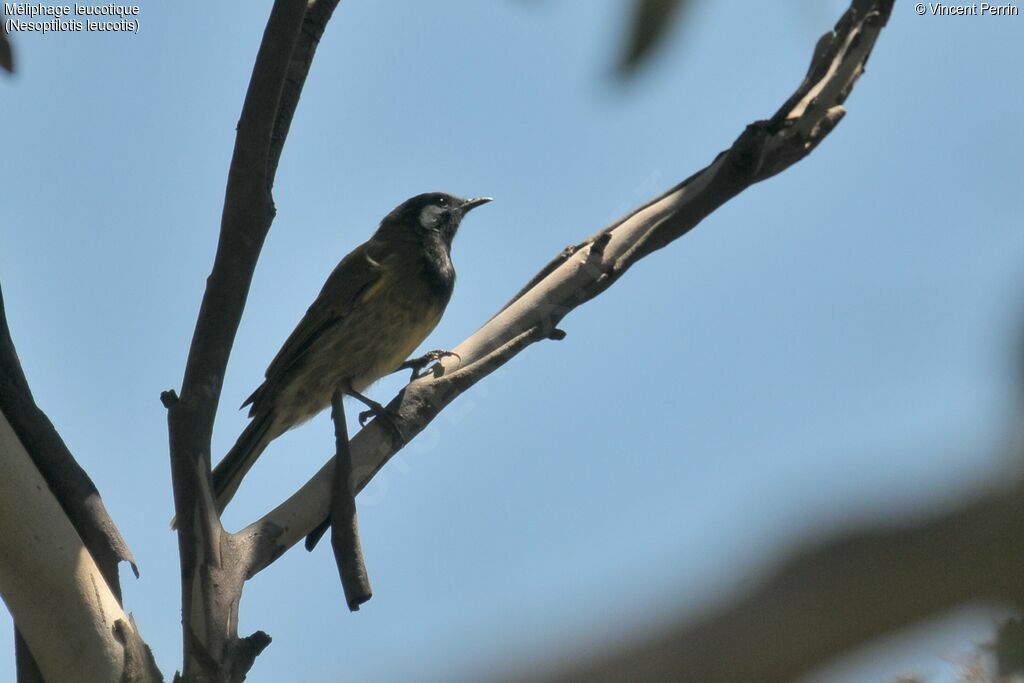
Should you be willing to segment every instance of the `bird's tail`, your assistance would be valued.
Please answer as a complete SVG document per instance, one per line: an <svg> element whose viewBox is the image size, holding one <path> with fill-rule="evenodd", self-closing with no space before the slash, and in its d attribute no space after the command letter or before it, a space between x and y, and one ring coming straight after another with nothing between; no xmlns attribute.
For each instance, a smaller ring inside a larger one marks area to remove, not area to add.
<svg viewBox="0 0 1024 683"><path fill-rule="evenodd" d="M222 511L234 495L244 477L264 450L273 437L269 432L272 421L272 412L265 412L255 416L243 431L234 445L212 471L213 487L218 512Z"/></svg>
<svg viewBox="0 0 1024 683"><path fill-rule="evenodd" d="M236 492L244 477L275 435L269 432L273 419L271 412L264 412L254 417L240 435L235 444L212 471L213 491L218 512L222 512ZM171 521L171 529L176 528L176 518Z"/></svg>

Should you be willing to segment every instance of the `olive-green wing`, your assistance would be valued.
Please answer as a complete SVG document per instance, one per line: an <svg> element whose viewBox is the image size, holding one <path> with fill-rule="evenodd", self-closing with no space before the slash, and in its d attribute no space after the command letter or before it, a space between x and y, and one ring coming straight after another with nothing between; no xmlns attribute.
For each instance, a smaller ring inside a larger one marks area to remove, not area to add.
<svg viewBox="0 0 1024 683"><path fill-rule="evenodd" d="M381 278L381 269L378 258L382 258L380 244L371 240L358 247L341 261L328 278L320 293L269 365L265 374L266 380L241 406L254 404L251 413L255 412L260 396L279 383L325 332L341 322L362 299L363 295Z"/></svg>

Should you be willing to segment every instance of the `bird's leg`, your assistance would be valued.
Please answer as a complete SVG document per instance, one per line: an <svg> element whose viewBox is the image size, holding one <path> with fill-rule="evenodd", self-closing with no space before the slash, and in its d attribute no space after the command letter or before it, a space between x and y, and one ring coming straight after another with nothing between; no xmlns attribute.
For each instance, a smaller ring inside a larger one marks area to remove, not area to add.
<svg viewBox="0 0 1024 683"><path fill-rule="evenodd" d="M406 361L399 366L396 371L408 369L412 371L410 382L422 377L421 371L430 363L439 361L446 357L455 357L461 362L461 356L451 351L437 349L428 352L422 356L412 359Z"/></svg>
<svg viewBox="0 0 1024 683"><path fill-rule="evenodd" d="M406 442L404 435L395 422L394 417L384 406L349 387L345 393L358 400L368 407L368 410L359 413L358 418L361 426L365 426L366 422L372 417L380 419L393 433L403 446Z"/></svg>

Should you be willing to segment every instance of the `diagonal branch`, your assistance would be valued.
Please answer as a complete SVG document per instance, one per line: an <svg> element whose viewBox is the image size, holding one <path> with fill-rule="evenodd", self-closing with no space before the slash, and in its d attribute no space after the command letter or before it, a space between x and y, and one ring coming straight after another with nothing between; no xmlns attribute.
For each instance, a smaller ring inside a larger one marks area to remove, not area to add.
<svg viewBox="0 0 1024 683"><path fill-rule="evenodd" d="M992 492L914 525L844 534L793 555L748 594L694 622L681 622L649 637L642 642L570 667L552 676L531 676L529 680L564 681L674 680L713 683L756 680L765 683L785 683L796 680L844 652L894 630L973 601L1024 604L1024 589L1019 580L1019 568L1024 561L1024 489L1018 486L1007 492Z"/></svg>
<svg viewBox="0 0 1024 683"><path fill-rule="evenodd" d="M6 318L3 296L0 290L0 413L4 414L14 432L80 539L114 598L119 604L122 598L117 566L121 560L129 562L137 578L139 573L131 552L105 507L95 484L75 459L47 416L36 404L18 357ZM24 641L20 633L16 633L19 676L31 681L36 664L29 650L33 644ZM131 647L142 650L144 646L137 632L130 630L125 632ZM10 556L25 558L5 547Z"/></svg>
<svg viewBox="0 0 1024 683"><path fill-rule="evenodd" d="M117 572L117 562L128 561L137 577L138 569L127 545L105 508L94 483L77 462L46 415L36 405L16 352L6 318L2 291L0 291L0 411L4 412L16 432L79 534L83 539L115 594L120 596L120 585Z"/></svg>
<svg viewBox="0 0 1024 683"><path fill-rule="evenodd" d="M534 342L562 336L556 325L573 309L603 292L639 260L679 238L720 206L750 186L780 172L808 155L836 125L844 113L842 105L861 72L892 9L893 0L855 0L836 26L819 40L804 81L771 118L750 124L737 140L708 166L620 220L560 253L490 320L453 350L462 361L443 360L431 375L408 384L388 405L401 431L411 439L461 393ZM244 531L253 541L250 575L263 569L327 518L334 464L330 460L301 490ZM356 489L362 489L396 451L388 435L375 421L351 439Z"/></svg>
<svg viewBox="0 0 1024 683"><path fill-rule="evenodd" d="M129 683L147 683L161 679L148 650L98 566L5 415L0 410L0 543L0 593L31 653L20 651L19 680L32 680L29 676L36 672L49 681L125 681Z"/></svg>

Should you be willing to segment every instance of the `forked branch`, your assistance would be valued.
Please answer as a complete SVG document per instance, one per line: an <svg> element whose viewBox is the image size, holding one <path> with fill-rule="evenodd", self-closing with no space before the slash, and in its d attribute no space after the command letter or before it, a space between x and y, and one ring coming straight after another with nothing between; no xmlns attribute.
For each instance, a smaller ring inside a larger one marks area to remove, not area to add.
<svg viewBox="0 0 1024 683"><path fill-rule="evenodd" d="M227 185L219 243L193 336L180 393L165 392L161 398L168 410L170 449L182 579L184 679L191 681L241 681L261 650L271 641L262 631L241 639L237 633L237 613L250 553L244 541L224 531L212 493L210 456L212 431L228 359L245 304L255 266L275 212L271 193L282 147L317 44L338 0L275 0L253 70L239 122Z"/></svg>
<svg viewBox="0 0 1024 683"><path fill-rule="evenodd" d="M256 523L233 535L223 531L210 494L210 436L228 354L239 322L255 263L274 212L269 191L290 113L287 94L295 82L285 65L308 64L294 44L304 2L277 0L246 100L229 181L220 244L194 337L180 399L167 395L177 508L180 521L186 633L186 673L210 671L208 661L223 662L227 652L243 645L234 630L242 582L267 566L328 517L335 474L333 460L292 497ZM459 360L443 359L428 375L409 384L388 406L402 434L412 439L452 400L536 341L565 336L556 326L573 309L604 291L641 258L679 238L725 202L748 187L779 172L808 155L843 117L842 105L863 68L892 8L892 0L856 0L834 29L820 40L805 80L773 117L753 123L707 167L627 216L564 251L477 332L453 350ZM354 488L361 489L396 451L387 430L374 421L351 440ZM222 613L196 612L213 597L230 598ZM213 585L221 591L219 596L208 595ZM305 32L298 42L311 40Z"/></svg>

